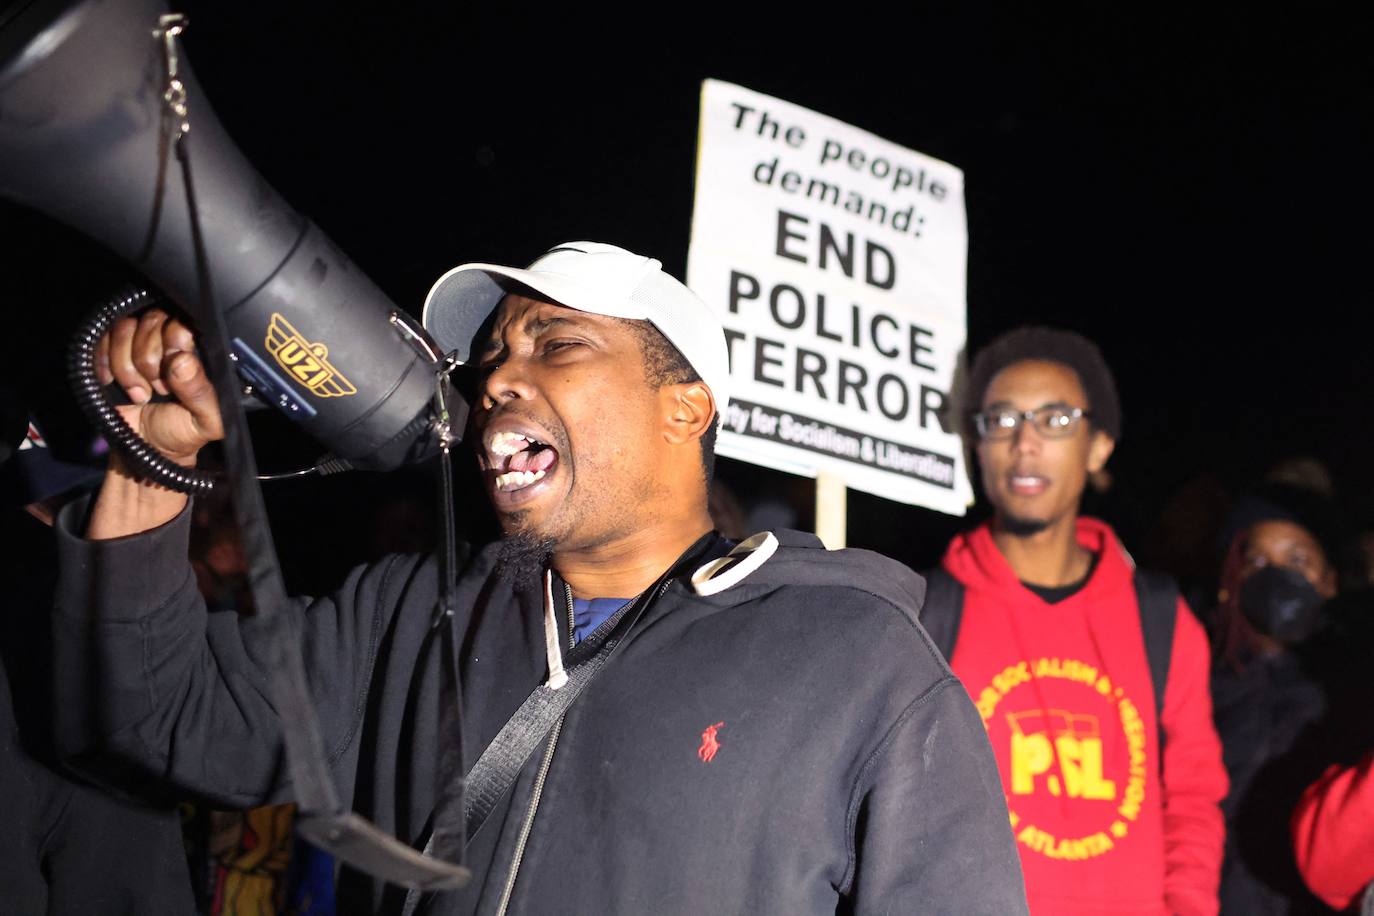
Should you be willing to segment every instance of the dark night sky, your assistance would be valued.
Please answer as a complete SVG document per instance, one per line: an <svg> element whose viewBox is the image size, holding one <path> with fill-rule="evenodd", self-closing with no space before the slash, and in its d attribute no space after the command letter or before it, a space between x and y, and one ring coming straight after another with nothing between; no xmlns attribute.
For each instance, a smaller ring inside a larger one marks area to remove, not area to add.
<svg viewBox="0 0 1374 916"><path fill-rule="evenodd" d="M210 99L248 156L290 202L317 222L399 303L416 308L434 277L461 260L526 261L557 240L593 237L654 254L681 276L689 238L699 82L713 76L792 101L958 165L965 171L970 231L969 322L973 349L1007 326L1030 322L1070 326L1097 340L1116 370L1125 403L1126 435L1114 461L1118 522L1139 532L1177 485L1203 471L1240 484L1280 457L1309 452L1330 461L1349 504L1374 504L1366 472L1374 457L1364 313L1369 304L1370 36L1354 12L1326 13L1311 7L1210 14L1084 4L1052 15L1034 5L975 11L968 5L921 6L899 16L856 4L848 21L835 8L802 15L776 4L757 16L685 6L603 18L580 7L554 14L465 4L344 8L313 2L189 3L188 54ZM53 259L73 246L29 216L0 209L14 291L63 299L74 283ZM904 529L925 534L903 557L927 561L955 522L858 496L852 511L890 531L853 540L895 550Z"/></svg>

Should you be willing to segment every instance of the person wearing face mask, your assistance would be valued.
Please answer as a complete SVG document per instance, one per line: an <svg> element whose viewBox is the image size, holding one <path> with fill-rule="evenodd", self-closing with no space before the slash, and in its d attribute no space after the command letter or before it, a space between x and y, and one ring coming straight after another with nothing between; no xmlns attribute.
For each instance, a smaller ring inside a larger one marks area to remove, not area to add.
<svg viewBox="0 0 1374 916"><path fill-rule="evenodd" d="M1212 687L1215 719L1232 788L1222 805L1227 821L1227 840L1220 894L1223 914L1276 914L1329 912L1304 886L1294 865L1287 832L1287 819L1303 788L1322 771L1324 743L1316 738L1327 709L1326 693L1312 672L1310 646L1327 621L1327 607L1337 592L1333 511L1321 496L1294 487L1273 485L1241 499L1233 511L1214 621L1216 653Z"/></svg>

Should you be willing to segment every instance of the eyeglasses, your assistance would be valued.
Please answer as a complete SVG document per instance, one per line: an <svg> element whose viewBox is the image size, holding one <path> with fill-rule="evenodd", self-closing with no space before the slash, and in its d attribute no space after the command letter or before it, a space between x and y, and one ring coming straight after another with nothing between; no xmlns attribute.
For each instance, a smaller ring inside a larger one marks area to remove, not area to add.
<svg viewBox="0 0 1374 916"><path fill-rule="evenodd" d="M1087 409L1063 405L1048 405L1032 410L1020 411L1008 408L997 409L980 412L973 415L975 428L980 438L994 440L1011 438L1023 422L1031 422L1037 433L1046 438L1064 438L1072 435L1080 420L1091 415Z"/></svg>

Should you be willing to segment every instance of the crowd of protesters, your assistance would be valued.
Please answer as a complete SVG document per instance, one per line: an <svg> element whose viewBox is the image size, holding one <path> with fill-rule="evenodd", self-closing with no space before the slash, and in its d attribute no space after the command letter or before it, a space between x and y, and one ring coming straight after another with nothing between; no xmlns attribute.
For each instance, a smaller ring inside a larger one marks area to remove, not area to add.
<svg viewBox="0 0 1374 916"><path fill-rule="evenodd" d="M930 584L923 622L982 714L1002 776L1032 913L1316 914L1374 905L1374 721L1365 662L1374 632L1374 535L1345 514L1352 503L1316 460L1287 461L1235 492L1190 487L1181 524L1177 503L1164 509L1148 545L1122 544L1107 523L1079 514L1084 490L1101 478L1127 423L1110 368L1092 343L1072 332L1021 327L988 344L971 365L966 433L978 463L987 520L954 539L937 568L924 571ZM23 599L7 614L0 696L5 728L0 791L10 830L24 833L0 871L0 896L29 912L189 912L221 914L332 912L331 865L290 837L290 806L227 814L184 802L179 830L164 798L114 799L64 771L44 734L40 629L34 622L52 573L44 528L14 524L22 510L50 522L53 502L91 484L91 474L53 458L31 425L23 446L2 469L11 530L23 530L27 549L10 551L8 577ZM196 513L192 550L201 591L221 612L237 613L247 602L243 562L228 515L208 504ZM796 494L733 493L726 468L711 496L719 530L733 538L798 517ZM424 548L434 508L408 492L383 501L374 517L381 550ZM193 870L168 866L184 830ZM1154 570L1138 569L1134 554L1154 559Z"/></svg>

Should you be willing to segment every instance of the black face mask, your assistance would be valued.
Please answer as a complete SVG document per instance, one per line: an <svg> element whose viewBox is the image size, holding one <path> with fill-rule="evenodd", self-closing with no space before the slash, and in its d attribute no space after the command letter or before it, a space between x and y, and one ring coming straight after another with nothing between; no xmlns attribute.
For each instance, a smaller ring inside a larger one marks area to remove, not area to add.
<svg viewBox="0 0 1374 916"><path fill-rule="evenodd" d="M1266 566L1246 578L1241 585L1239 596L1240 608L1245 618L1257 633L1291 644L1301 642L1312 633L1320 621L1324 600L1309 581L1300 572L1276 566Z"/></svg>

